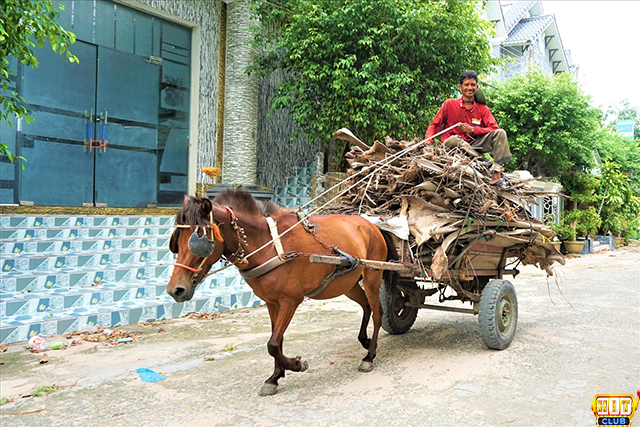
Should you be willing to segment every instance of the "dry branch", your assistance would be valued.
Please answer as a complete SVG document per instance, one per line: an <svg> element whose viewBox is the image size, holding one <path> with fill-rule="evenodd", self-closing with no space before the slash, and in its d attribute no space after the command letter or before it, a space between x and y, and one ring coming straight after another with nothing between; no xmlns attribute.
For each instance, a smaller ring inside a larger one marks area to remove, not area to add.
<svg viewBox="0 0 640 427"><path fill-rule="evenodd" d="M450 258L469 265L464 246L477 241L495 247L520 248L518 257L523 264L534 264L551 274L550 265L554 262L564 263L564 258L550 242L555 235L551 228L532 216L529 206L536 203L533 197L543 195L532 190L527 186L532 179L523 179L515 175L503 174L508 186L506 190L491 186L491 163L481 158L474 158L456 148L447 149L440 145L427 144L404 153L388 164L375 168L370 167L375 163L395 155L421 141L397 141L387 136L383 142L377 141L370 147L359 140L347 129L343 128L333 135L356 144L345 156L349 164L347 188L362 179L367 172L370 176L344 194L340 202L326 207L323 212L376 215L384 219L406 214L409 225L411 246L421 264L430 265L430 272L439 280L451 267ZM371 169L360 173L365 168Z"/></svg>

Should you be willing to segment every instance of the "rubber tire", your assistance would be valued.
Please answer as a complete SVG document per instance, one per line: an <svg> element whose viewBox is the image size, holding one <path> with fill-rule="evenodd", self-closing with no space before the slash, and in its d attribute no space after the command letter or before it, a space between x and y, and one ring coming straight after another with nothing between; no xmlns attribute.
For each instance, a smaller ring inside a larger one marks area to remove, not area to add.
<svg viewBox="0 0 640 427"><path fill-rule="evenodd" d="M387 278L386 274L383 278L380 291L380 299L383 310L382 321L382 328L387 332L391 334L404 334L411 328L415 321L417 316L418 308L402 307L400 310L396 307L403 302L404 297L401 291L397 287L391 296L387 291L389 286L387 283ZM395 303L396 309L392 309Z"/></svg>
<svg viewBox="0 0 640 427"><path fill-rule="evenodd" d="M491 349L502 350L508 347L514 338L517 326L517 298L515 288L509 281L500 279L492 279L484 288L482 292L479 307L479 325L480 335L485 345Z"/></svg>

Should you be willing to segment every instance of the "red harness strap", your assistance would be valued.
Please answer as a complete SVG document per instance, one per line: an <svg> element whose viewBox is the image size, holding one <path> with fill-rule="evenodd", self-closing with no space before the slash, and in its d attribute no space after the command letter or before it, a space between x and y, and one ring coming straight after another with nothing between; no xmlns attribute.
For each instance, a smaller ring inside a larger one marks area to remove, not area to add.
<svg viewBox="0 0 640 427"><path fill-rule="evenodd" d="M193 272L198 273L199 271L199 270L188 266L180 263L174 263L174 267L175 266L181 267Z"/></svg>
<svg viewBox="0 0 640 427"><path fill-rule="evenodd" d="M236 217L233 211L228 206L224 205L223 206L230 214L232 219L236 218Z"/></svg>

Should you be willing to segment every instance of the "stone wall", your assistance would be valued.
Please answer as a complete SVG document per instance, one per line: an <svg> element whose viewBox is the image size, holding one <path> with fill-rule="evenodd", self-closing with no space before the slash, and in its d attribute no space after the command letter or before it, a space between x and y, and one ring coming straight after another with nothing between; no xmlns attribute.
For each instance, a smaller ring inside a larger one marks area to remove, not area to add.
<svg viewBox="0 0 640 427"><path fill-rule="evenodd" d="M284 77L284 71L276 71L267 78L261 78L259 92L257 155L257 183L272 189L281 186L285 186L287 177L296 176L296 167L304 167L306 162L315 161L320 146L319 142L309 143L301 131L295 139L290 138L299 128L288 111L280 110L269 112L272 99L275 94L277 86L281 83Z"/></svg>

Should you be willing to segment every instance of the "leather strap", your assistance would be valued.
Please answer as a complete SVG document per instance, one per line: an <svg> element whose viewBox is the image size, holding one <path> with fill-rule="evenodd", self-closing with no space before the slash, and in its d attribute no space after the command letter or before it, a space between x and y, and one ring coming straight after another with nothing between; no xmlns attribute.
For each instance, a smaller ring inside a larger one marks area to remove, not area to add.
<svg viewBox="0 0 640 427"><path fill-rule="evenodd" d="M334 251L339 254L342 261L340 265L335 266L334 270L324 279L320 283L314 290L304 296L311 298L316 296L326 289L333 280L349 273L356 269L361 264L360 260L346 253L335 247L334 246Z"/></svg>
<svg viewBox="0 0 640 427"><path fill-rule="evenodd" d="M273 270L283 264L297 257L301 254L295 251L291 251L284 254L282 260L278 255L272 258L263 264L248 270L239 270L239 274L246 279L250 279L258 277L263 275Z"/></svg>
<svg viewBox="0 0 640 427"><path fill-rule="evenodd" d="M271 217L267 216L266 218L269 228L273 242L275 248L278 256L281 261L284 261L284 252L281 240L280 241L280 236L278 233L276 221Z"/></svg>
<svg viewBox="0 0 640 427"><path fill-rule="evenodd" d="M275 256L265 263L251 269L247 270L239 270L239 274L246 279L250 279L255 278L261 276L285 263L287 261L282 261L279 256Z"/></svg>

